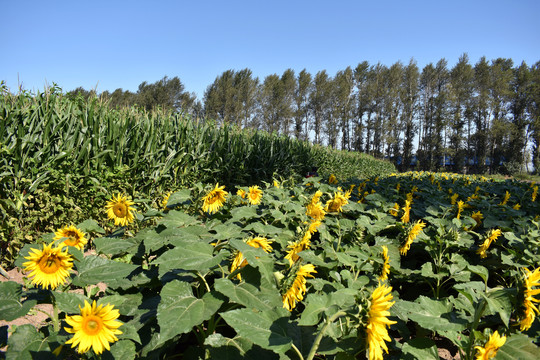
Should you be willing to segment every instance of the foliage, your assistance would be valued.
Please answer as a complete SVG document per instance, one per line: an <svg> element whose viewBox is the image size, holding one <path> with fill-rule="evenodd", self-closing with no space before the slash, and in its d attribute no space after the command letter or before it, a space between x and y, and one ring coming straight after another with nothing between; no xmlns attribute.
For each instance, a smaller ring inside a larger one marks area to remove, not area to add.
<svg viewBox="0 0 540 360"><path fill-rule="evenodd" d="M373 294L383 267L383 245L388 249L390 272L387 284L392 287L393 302L389 308L390 339L387 343L390 358L437 358L437 347L442 338L464 359L474 359L475 346L483 347L494 330L507 338L496 356L507 359L536 359L538 350L539 320L535 319L531 328L522 332L517 324L523 315L524 267L532 271L540 262L538 248L540 204L531 198L533 191L531 184L515 181L495 181L480 177L427 173L408 173L374 177L331 185L314 176L298 184L265 185L260 205L250 205L229 186L226 204L215 214L202 213L202 199L215 185L199 183L170 195L166 210L148 211L139 220L154 219L155 224L139 231L107 231L103 237L94 239L95 253L84 256L79 250L70 248L76 270L64 288L53 291L36 289L8 282L1 284L0 306L4 319L22 317L35 303L53 303L54 309L49 325L36 329L23 326L12 331L7 342L7 357L42 356L64 344L71 336L62 329L65 317L77 313L84 300L113 305L120 312L121 333L102 358L194 358L279 358L307 359L356 358L366 351L366 327ZM305 208L315 200L325 204L339 190L337 186L352 191L341 212L328 212L293 265L285 258L292 244L305 239L311 222ZM283 308L283 296L290 289L300 265L311 264L317 272L306 283L306 293L290 312ZM421 220L427 224L414 239L406 255L400 255L399 249L407 239L409 226L401 220L405 201L411 203L409 224ZM477 250L490 229L500 229L502 235L490 245L485 259L478 257ZM250 246L246 240L259 236L271 240L272 252ZM232 261L240 251L247 263L231 272ZM20 267L34 243L24 247L16 264ZM74 350L65 345L59 350L64 358L75 355ZM92 286L101 282L108 286L104 291L94 291ZM468 205L458 211L456 196ZM97 222L78 225L99 230ZM484 218L472 216L480 210ZM70 290L85 289L82 295ZM83 358L95 356L89 351Z"/></svg>

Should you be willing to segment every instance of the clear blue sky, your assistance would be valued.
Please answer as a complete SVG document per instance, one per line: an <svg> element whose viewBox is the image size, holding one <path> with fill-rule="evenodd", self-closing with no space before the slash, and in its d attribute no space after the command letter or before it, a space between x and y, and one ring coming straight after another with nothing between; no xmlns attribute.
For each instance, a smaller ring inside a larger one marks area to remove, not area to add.
<svg viewBox="0 0 540 360"><path fill-rule="evenodd" d="M233 1L113 1L54 1L0 0L0 31L2 42L0 60L0 80L4 80L13 92L20 82L28 90L42 90L46 83L56 82L65 92L80 86L89 89L97 87L98 92L120 88L135 91L142 81L155 82L164 76L179 77L188 91L195 92L201 100L205 90L224 70L249 68L262 80L265 76L291 68L298 72L305 68L312 73L325 69L330 75L365 60L372 64L380 63L390 65L398 61L406 63L413 57L421 68L444 57L452 67L462 53L467 53L473 65L484 55L489 61L500 57L511 58L518 64L525 61L529 66L540 60L540 0L476 0L324 1Z"/></svg>

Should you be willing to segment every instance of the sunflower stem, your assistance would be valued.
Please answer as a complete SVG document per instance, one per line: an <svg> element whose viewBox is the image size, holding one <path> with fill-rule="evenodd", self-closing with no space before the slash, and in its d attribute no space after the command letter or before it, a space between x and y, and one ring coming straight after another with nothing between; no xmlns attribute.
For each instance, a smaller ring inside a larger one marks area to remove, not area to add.
<svg viewBox="0 0 540 360"><path fill-rule="evenodd" d="M51 301L53 308L53 312L52 316L53 326L54 331L57 333L60 331L59 316L59 311L58 306L56 302L56 300L53 294L51 292Z"/></svg>
<svg viewBox="0 0 540 360"><path fill-rule="evenodd" d="M299 349L293 344L295 343L292 343L292 347L298 355L299 359L304 360L303 356Z"/></svg>
<svg viewBox="0 0 540 360"><path fill-rule="evenodd" d="M326 322L321 330L318 334L314 341L306 360L313 360L314 357L322 339L326 330L330 324L331 324L338 318L347 314L345 311L339 311L326 320Z"/></svg>

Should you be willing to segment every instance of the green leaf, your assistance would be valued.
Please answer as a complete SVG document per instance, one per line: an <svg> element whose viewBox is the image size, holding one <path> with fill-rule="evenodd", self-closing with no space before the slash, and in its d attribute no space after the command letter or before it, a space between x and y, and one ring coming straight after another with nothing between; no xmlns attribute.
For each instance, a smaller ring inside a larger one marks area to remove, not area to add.
<svg viewBox="0 0 540 360"><path fill-rule="evenodd" d="M128 340L119 340L110 346L110 351L105 351L102 356L102 359L108 360L115 359L136 359L136 352L135 345L132 341Z"/></svg>
<svg viewBox="0 0 540 360"><path fill-rule="evenodd" d="M169 228L180 228L185 226L198 224L199 222L197 219L182 211L170 210L158 223L158 225L163 225Z"/></svg>
<svg viewBox="0 0 540 360"><path fill-rule="evenodd" d="M104 282L112 286L117 279L122 279L127 277L138 268L138 266L119 262L96 256L90 255L84 258L79 267L79 274L73 279L73 283L78 286L85 286L102 282Z"/></svg>
<svg viewBox="0 0 540 360"><path fill-rule="evenodd" d="M140 239L132 238L113 238L104 237L100 238L97 238L93 240L96 250L98 253L110 255L118 255L135 252L140 242Z"/></svg>
<svg viewBox="0 0 540 360"><path fill-rule="evenodd" d="M260 291L256 286L245 282L238 284L234 284L230 279L219 279L215 281L214 286L216 290L229 297L231 301L241 304L249 308L254 308L261 311L270 310L277 307L281 307L283 305L281 297L276 289L269 289L266 287L262 287Z"/></svg>
<svg viewBox="0 0 540 360"><path fill-rule="evenodd" d="M509 328L510 317L514 307L513 308L512 301L516 298L516 293L515 289L495 289L489 291L487 296L488 297L484 296L489 310L493 313L498 314L505 325Z"/></svg>
<svg viewBox="0 0 540 360"><path fill-rule="evenodd" d="M6 352L6 360L23 360L44 359L54 359L55 357L50 353L50 349L42 334L38 332L34 326L29 324L23 324L25 325L18 326L8 339L8 348Z"/></svg>
<svg viewBox="0 0 540 360"><path fill-rule="evenodd" d="M400 300L393 305L401 312L405 312L408 318L416 322L425 329L436 331L460 331L466 328L467 322L465 319L458 318L455 312L453 312L453 306L447 299L441 300L434 300L421 295L415 302L411 302Z"/></svg>
<svg viewBox="0 0 540 360"><path fill-rule="evenodd" d="M69 292L61 292L53 291L53 295L59 310L68 314L79 314L80 312L79 306L84 308L84 303L85 299L89 304L93 304L91 300L82 294L73 293Z"/></svg>
<svg viewBox="0 0 540 360"><path fill-rule="evenodd" d="M225 255L223 252L215 256L213 255L214 247L211 245L201 241L194 243L190 242L189 245L174 248L165 252L159 257L153 261L153 264L159 265L160 274L164 274L168 271L178 269L198 271L205 272L221 263Z"/></svg>
<svg viewBox="0 0 540 360"><path fill-rule="evenodd" d="M84 232L96 232L100 234L105 234L105 230L94 220L92 219L88 219L77 225L77 228Z"/></svg>
<svg viewBox="0 0 540 360"><path fill-rule="evenodd" d="M238 207L231 210L232 219L230 220L234 221L238 221L257 218L261 217L257 214L257 211L255 207L247 206L241 206L243 207Z"/></svg>
<svg viewBox="0 0 540 360"><path fill-rule="evenodd" d="M238 336L231 339L224 336L218 333L215 333L208 336L205 340L204 346L209 347L210 359L231 360L243 359L248 360L274 360L279 359L279 355L272 351L263 349L259 346L254 344L249 339Z"/></svg>
<svg viewBox="0 0 540 360"><path fill-rule="evenodd" d="M409 341L402 346L402 351L405 356L401 357L404 359L417 359L428 360L432 359L435 360L439 360L438 350L436 344L432 340L425 338L416 338Z"/></svg>
<svg viewBox="0 0 540 360"><path fill-rule="evenodd" d="M484 281L485 283L488 281L489 273L488 269L482 266L478 265L467 265L467 269L475 274L479 275Z"/></svg>
<svg viewBox="0 0 540 360"><path fill-rule="evenodd" d="M0 282L0 320L11 321L26 315L31 308L37 304L37 300L27 300L21 303L22 293L22 285L12 281Z"/></svg>
<svg viewBox="0 0 540 360"><path fill-rule="evenodd" d="M278 353L283 353L290 349L292 344L292 340L289 336L288 313L285 309L278 309L274 311L256 312L250 309L237 309L220 314L226 322L230 326L236 331L239 336L249 339L258 345L265 349L269 349Z"/></svg>
<svg viewBox="0 0 540 360"><path fill-rule="evenodd" d="M533 344L533 339L523 334L519 334L514 334L507 338L506 342L498 351L496 357L497 360L537 360L540 348Z"/></svg>
<svg viewBox="0 0 540 360"><path fill-rule="evenodd" d="M198 325L207 320L217 312L223 301L211 293L206 293L201 299L194 297L189 283L174 280L164 286L160 293L161 299L157 311L157 318L160 328L161 342L168 340L179 334L190 332L194 326Z"/></svg>

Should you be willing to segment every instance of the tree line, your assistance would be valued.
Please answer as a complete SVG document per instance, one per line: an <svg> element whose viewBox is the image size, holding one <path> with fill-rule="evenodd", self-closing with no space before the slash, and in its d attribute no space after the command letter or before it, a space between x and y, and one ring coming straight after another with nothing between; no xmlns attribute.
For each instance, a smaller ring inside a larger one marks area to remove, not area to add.
<svg viewBox="0 0 540 360"><path fill-rule="evenodd" d="M370 64L366 61L339 71L331 77L325 69L312 74L304 69L298 73L289 68L280 75L272 74L262 79L255 77L250 69L226 70L207 87L201 104L194 94L187 93L179 78L165 78L153 84L142 83L136 94L118 89L112 93L101 93L114 106L128 106L136 104L147 109L159 106L203 119L273 132L337 148L367 153L379 158L388 158L402 171L411 169L436 171L445 170L470 173L514 173L526 170L538 173L540 169L540 61L530 67L524 62L515 65L512 59L500 58L489 61L484 57L472 65L464 53L452 68L444 58L420 69L413 58L407 65L400 62L387 66L380 63Z"/></svg>

